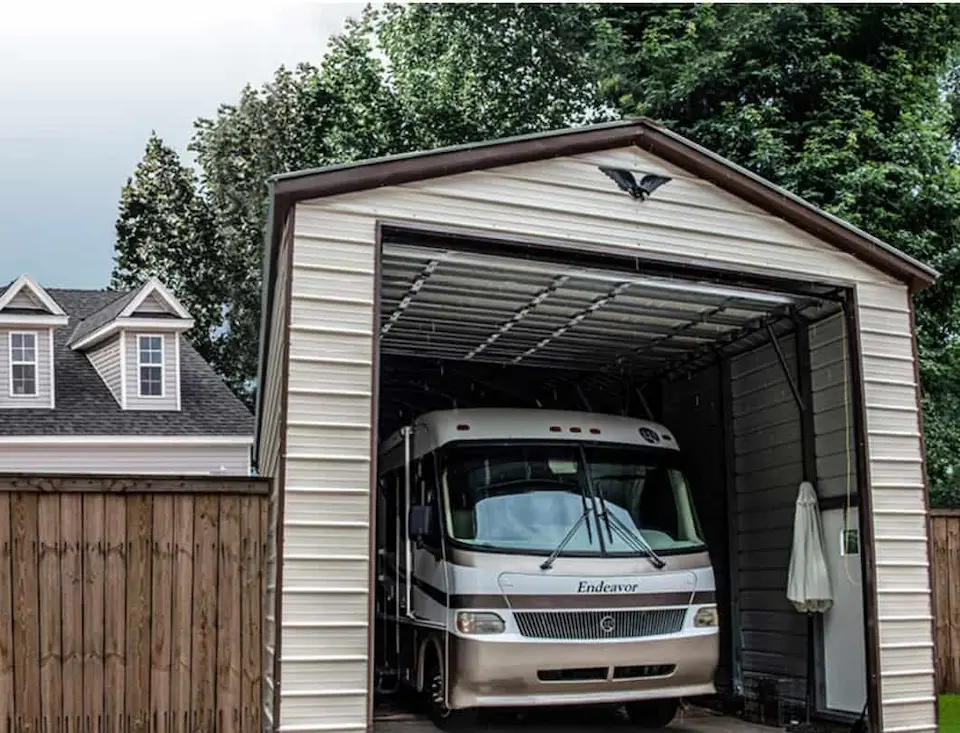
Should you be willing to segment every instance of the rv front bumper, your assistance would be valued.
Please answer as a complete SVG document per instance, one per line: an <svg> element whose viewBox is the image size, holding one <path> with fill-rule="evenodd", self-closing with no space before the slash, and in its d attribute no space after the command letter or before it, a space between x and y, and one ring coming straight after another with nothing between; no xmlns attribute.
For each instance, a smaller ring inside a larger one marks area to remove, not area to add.
<svg viewBox="0 0 960 733"><path fill-rule="evenodd" d="M450 635L450 679L449 705L453 708L534 706L613 703L647 699L690 697L715 693L714 677L719 658L719 636L716 628L655 639L607 642L533 641L488 637L481 639Z"/></svg>

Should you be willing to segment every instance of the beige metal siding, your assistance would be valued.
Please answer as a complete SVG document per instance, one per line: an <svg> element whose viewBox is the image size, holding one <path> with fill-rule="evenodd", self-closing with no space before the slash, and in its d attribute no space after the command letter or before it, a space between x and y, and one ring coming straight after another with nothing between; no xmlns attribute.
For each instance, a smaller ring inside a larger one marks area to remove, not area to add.
<svg viewBox="0 0 960 733"><path fill-rule="evenodd" d="M121 336L117 335L100 346L88 352L87 357L118 403L122 405L122 374L120 340Z"/></svg>
<svg viewBox="0 0 960 733"><path fill-rule="evenodd" d="M881 685L883 705L883 731L935 731L934 640L924 493L925 489L915 381L909 295L903 286L860 285L857 289L866 417L877 565L876 580L879 621Z"/></svg>
<svg viewBox="0 0 960 733"><path fill-rule="evenodd" d="M22 445L0 444L0 472L18 472L44 474L63 473L120 474L210 475L217 472L226 475L249 475L250 447L241 445L219 445L173 444L160 437L155 445L101 445L69 443L65 444Z"/></svg>
<svg viewBox="0 0 960 733"><path fill-rule="evenodd" d="M179 336L173 333L158 334L147 331L129 331L124 333L126 384L126 409L135 410L178 410L179 366L177 362L178 352L175 341ZM160 397L139 397L138 340L138 335L163 335L163 355L164 395Z"/></svg>
<svg viewBox="0 0 960 733"><path fill-rule="evenodd" d="M51 391L52 387L51 374L52 369L50 343L50 329L25 327L0 329L0 409L19 408L36 409L51 408ZM10 336L12 332L36 333L37 361L37 395L28 397L11 397L11 367Z"/></svg>
<svg viewBox="0 0 960 733"><path fill-rule="evenodd" d="M280 728L295 726L300 730L337 731L364 730L367 724L368 670L370 499L375 222L371 219L339 215L326 217L323 228L300 228L298 210L292 285L283 558Z"/></svg>
<svg viewBox="0 0 960 733"><path fill-rule="evenodd" d="M916 429L916 398L912 385L889 385L890 354L909 355L902 318L890 329L890 311L867 308L873 298L883 305L892 294L904 319L904 292L889 276L708 184L635 148L550 160L355 193L296 205L289 377L289 460L286 467L281 642L311 629L317 642L307 651L282 643L281 671L295 668L296 694L281 684L280 726L305 731L362 730L367 724L367 688L357 682L367 665L368 639L352 625L367 622L370 461L370 434L375 244L377 220L466 228L501 236L536 237L583 249L635 253L665 261L847 284L860 284L871 468L876 494L883 673L911 680L920 701L908 703L906 692L895 699L885 692L884 709L888 729L933 718L933 706L926 697L933 684L930 623L929 616L929 583L916 574L916 594L891 590L889 562L927 562L918 439L908 434ZM631 200L597 169L597 164L612 164L644 172L661 172L674 178L646 202ZM905 622L921 633L908 647L892 646ZM264 431L272 430L282 411L264 411ZM284 330L274 318L271 363ZM884 514L880 507L907 507L907 514Z"/></svg>

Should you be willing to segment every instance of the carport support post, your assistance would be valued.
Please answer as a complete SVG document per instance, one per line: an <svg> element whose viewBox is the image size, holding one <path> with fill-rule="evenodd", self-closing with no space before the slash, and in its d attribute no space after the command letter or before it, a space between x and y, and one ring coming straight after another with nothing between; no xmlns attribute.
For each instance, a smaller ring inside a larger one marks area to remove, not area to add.
<svg viewBox="0 0 960 733"><path fill-rule="evenodd" d="M817 494L816 453L809 336L808 323L803 319L796 317L794 322L797 380L794 380L776 334L770 325L767 329L771 342L797 405L801 428L801 445L803 472L803 480L810 482ZM818 631L817 620L813 614L807 613L807 649L805 699L807 723L816 707L817 666L817 646Z"/></svg>
<svg viewBox="0 0 960 733"><path fill-rule="evenodd" d="M803 471L804 479L810 482L818 495L817 475L816 436L815 432L811 361L809 337L809 324L804 320L798 318L795 322L795 339L797 371L797 390L799 394ZM822 616L807 614L807 657L806 712L808 722L821 696L817 671L819 660L819 641L821 630Z"/></svg>

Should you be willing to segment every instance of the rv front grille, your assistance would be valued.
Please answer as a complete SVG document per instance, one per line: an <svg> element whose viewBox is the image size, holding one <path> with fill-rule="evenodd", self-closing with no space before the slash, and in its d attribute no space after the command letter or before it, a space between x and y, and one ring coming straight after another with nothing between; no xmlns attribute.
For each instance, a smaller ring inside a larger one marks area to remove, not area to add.
<svg viewBox="0 0 960 733"><path fill-rule="evenodd" d="M568 640L593 640L639 638L677 633L681 630L686 609L673 609L597 611L568 611L516 612L515 616L521 635L532 638Z"/></svg>

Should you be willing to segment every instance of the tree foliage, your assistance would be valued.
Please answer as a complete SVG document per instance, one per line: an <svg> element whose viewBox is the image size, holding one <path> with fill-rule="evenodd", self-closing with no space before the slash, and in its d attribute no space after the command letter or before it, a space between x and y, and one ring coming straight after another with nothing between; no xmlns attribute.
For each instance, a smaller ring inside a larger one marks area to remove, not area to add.
<svg viewBox="0 0 960 733"><path fill-rule="evenodd" d="M200 318L194 339L238 393L250 398L256 371L262 235L267 209L265 180L274 173L639 114L649 116L942 270L942 282L917 298L929 466L937 500L949 500L953 466L960 449L960 352L956 328L960 315L960 249L957 242L960 189L955 140L960 127L960 71L950 71L960 45L960 7L945 5L626 5L465 3L386 5L349 21L316 64L280 70L268 85L244 88L235 104L223 105L211 119L198 120L190 149L196 156L196 176L154 137L121 198L115 283L126 284L147 273L160 273Z"/></svg>

